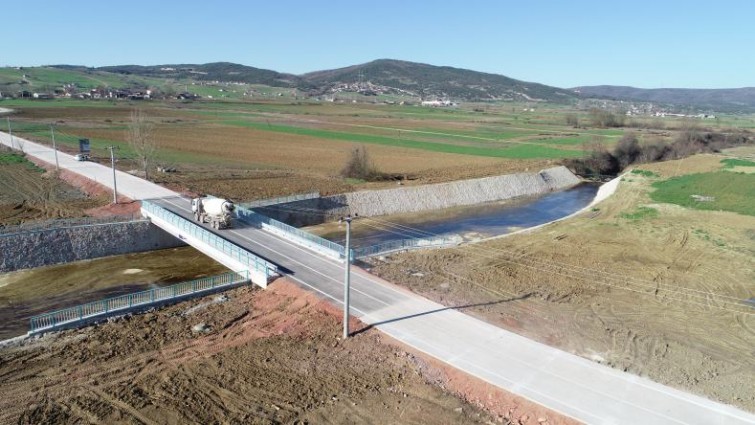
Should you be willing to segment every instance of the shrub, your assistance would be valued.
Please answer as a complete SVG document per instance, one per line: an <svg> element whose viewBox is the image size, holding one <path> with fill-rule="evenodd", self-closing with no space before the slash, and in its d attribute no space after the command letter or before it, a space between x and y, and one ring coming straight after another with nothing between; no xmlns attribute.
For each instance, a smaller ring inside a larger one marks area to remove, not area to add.
<svg viewBox="0 0 755 425"><path fill-rule="evenodd" d="M618 162L621 169L623 169L637 161L641 153L641 149L637 137L634 133L626 132L622 137L615 147L613 155Z"/></svg>
<svg viewBox="0 0 755 425"><path fill-rule="evenodd" d="M577 128L579 127L579 119L577 115L573 113L568 113L570 114L565 115L565 120L566 124L574 127Z"/></svg>
<svg viewBox="0 0 755 425"><path fill-rule="evenodd" d="M363 146L357 146L352 151L343 168L340 173L342 177L347 178L359 179L367 181L382 179L382 174L375 167L370 158L367 149Z"/></svg>

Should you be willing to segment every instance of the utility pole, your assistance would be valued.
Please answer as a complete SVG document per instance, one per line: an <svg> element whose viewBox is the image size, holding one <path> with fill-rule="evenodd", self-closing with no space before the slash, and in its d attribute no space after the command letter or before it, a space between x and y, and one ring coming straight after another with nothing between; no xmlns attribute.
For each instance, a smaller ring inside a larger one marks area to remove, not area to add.
<svg viewBox="0 0 755 425"><path fill-rule="evenodd" d="M15 146L12 132L11 125L9 117L6 117L9 135L10 135L11 146L14 150L15 148Z"/></svg>
<svg viewBox="0 0 755 425"><path fill-rule="evenodd" d="M52 142L55 158L56 170L60 171L59 170L58 152L56 146L55 136L54 131L54 126L52 125L50 126Z"/></svg>
<svg viewBox="0 0 755 425"><path fill-rule="evenodd" d="M351 259L350 240L350 228L352 219L358 216L356 213L353 218L350 214L338 220L341 222L346 222L346 238L344 255L345 263L344 288L343 332L343 340L347 339L349 335L349 322L350 300L350 268L352 257Z"/></svg>
<svg viewBox="0 0 755 425"><path fill-rule="evenodd" d="M113 204L117 204L117 195L116 178L116 174L114 154L114 150L119 148L116 146L110 146L106 148L110 150L110 151L112 171L113 175Z"/></svg>

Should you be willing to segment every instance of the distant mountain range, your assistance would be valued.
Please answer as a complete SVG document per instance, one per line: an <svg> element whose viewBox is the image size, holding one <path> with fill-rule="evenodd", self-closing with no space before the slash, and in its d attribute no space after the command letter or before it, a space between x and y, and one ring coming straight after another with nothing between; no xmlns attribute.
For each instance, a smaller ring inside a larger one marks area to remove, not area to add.
<svg viewBox="0 0 755 425"><path fill-rule="evenodd" d="M319 71L298 75L284 73L227 62L200 64L172 64L148 66L127 65L92 68L80 66L58 65L53 67L83 73L102 73L174 80L237 82L298 89L317 96L329 95L341 92L359 92L363 94L401 94L430 99L446 99L462 101L483 101L502 100L525 101L543 101L561 103L575 103L581 98L594 98L644 102L718 111L755 111L755 88L725 89L642 89L620 86L589 86L566 89L513 79L505 76L445 66L439 66L388 59L380 59L368 63L336 69Z"/></svg>
<svg viewBox="0 0 755 425"><path fill-rule="evenodd" d="M610 99L617 100L627 100L688 106L699 109L708 109L720 111L755 111L755 87L727 89L687 89L677 88L645 89L623 86L600 85L573 88L581 97Z"/></svg>
<svg viewBox="0 0 755 425"><path fill-rule="evenodd" d="M313 72L301 75L286 74L232 63L182 64L147 66L130 65L101 67L95 70L115 73L167 78L190 78L209 81L232 81L283 87L297 88L317 94L325 94L348 89L365 92L385 92L431 98L449 98L461 100L523 100L564 102L574 98L573 92L540 84L521 81L499 75L443 66L438 66L395 60L382 59L363 64L337 69Z"/></svg>

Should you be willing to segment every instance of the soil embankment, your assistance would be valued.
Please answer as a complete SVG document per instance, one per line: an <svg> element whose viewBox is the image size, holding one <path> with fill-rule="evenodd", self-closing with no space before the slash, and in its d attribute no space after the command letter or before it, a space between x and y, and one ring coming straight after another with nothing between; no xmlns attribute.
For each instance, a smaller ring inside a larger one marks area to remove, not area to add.
<svg viewBox="0 0 755 425"><path fill-rule="evenodd" d="M262 213L278 220L297 226L319 224L345 215L376 216L427 211L504 200L524 196L541 194L570 187L579 183L580 179L565 167L561 166L543 170L536 173L521 173L429 185L380 190L361 191L332 196L277 205L261 209Z"/></svg>

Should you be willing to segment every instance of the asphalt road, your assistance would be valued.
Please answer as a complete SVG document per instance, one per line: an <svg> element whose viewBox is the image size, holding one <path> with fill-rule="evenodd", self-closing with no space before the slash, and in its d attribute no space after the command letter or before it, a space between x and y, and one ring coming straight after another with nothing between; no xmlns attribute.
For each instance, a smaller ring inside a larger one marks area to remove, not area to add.
<svg viewBox="0 0 755 425"><path fill-rule="evenodd" d="M396 339L481 379L584 422L597 424L755 424L755 415L610 368L522 337L416 295L353 267L351 300L352 314ZM340 306L343 295L343 264L315 253L256 228L237 221L233 228L215 232L231 241L278 265L295 281ZM189 201L172 192L166 196L165 189L140 179L130 180L125 195L133 199L162 198L155 202L191 220ZM52 156L49 148L25 142L26 151L47 161ZM77 167L72 170L89 176L90 167ZM0 133L0 142L9 145L8 135ZM155 197L148 194L161 192Z"/></svg>

